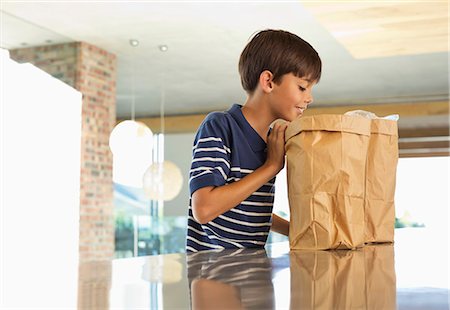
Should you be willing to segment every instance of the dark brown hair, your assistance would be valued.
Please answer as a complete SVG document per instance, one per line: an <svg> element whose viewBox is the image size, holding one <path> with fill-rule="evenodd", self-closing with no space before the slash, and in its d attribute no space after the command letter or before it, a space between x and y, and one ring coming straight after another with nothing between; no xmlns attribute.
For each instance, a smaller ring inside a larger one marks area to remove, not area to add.
<svg viewBox="0 0 450 310"><path fill-rule="evenodd" d="M239 61L239 71L243 88L247 93L252 94L256 87L261 73L266 70L271 71L274 77L273 82L279 84L284 74L292 73L299 77L304 77L316 83L319 82L321 75L321 60L315 49L307 42L298 36L289 32L281 30L274 30L268 29L256 33L244 49L241 54Z"/></svg>

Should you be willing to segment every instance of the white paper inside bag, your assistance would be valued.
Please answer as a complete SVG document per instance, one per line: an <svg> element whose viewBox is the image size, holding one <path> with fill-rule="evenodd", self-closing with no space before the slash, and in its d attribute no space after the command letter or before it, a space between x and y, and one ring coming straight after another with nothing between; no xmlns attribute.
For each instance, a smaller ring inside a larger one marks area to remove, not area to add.
<svg viewBox="0 0 450 310"><path fill-rule="evenodd" d="M371 119L384 119L389 120L398 121L399 117L399 115L398 114L394 114L383 117L379 117L375 114L374 113L362 110L352 110L354 111L349 111L344 114L344 115L355 116L360 116L365 117Z"/></svg>

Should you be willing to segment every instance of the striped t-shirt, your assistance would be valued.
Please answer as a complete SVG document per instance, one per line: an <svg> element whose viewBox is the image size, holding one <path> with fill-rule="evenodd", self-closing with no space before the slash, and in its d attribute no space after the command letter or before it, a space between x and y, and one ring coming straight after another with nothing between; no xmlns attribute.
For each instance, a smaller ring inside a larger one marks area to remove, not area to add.
<svg viewBox="0 0 450 310"><path fill-rule="evenodd" d="M220 186L232 183L241 179L263 165L266 159L266 143L250 125L245 118L241 110L242 106L235 104L227 112L213 112L208 115L199 128L194 141L193 154L189 183L191 196L196 190L208 186ZM245 248L264 247L270 230L275 187L274 186L275 178L273 178L237 206L219 216L206 224L202 225L194 219L190 199L189 207L186 252L192 252L207 250L229 248Z"/></svg>

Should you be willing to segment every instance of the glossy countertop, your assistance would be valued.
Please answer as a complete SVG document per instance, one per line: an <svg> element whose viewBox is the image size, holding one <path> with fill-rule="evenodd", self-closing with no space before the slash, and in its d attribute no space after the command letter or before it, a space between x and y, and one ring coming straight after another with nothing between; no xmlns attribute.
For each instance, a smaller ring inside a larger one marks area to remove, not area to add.
<svg viewBox="0 0 450 310"><path fill-rule="evenodd" d="M264 249L249 249L214 251L190 254L173 254L120 259L110 261L85 263L67 262L66 274L52 274L52 266L32 266L35 268L24 268L28 274L18 274L15 283L4 282L3 308L102 309L449 309L449 269L448 236L421 228L406 228L395 230L395 244L370 245L357 250L321 251L289 251L288 242L270 244ZM28 264L34 264L31 256Z"/></svg>

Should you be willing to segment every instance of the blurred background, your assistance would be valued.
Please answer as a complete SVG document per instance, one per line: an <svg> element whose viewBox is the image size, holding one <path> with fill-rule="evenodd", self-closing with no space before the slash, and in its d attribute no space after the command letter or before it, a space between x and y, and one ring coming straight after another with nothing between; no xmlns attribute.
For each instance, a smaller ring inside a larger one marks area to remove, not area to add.
<svg viewBox="0 0 450 310"><path fill-rule="evenodd" d="M234 103L244 103L246 96L241 87L237 66L240 53L254 32L269 28L291 31L309 42L319 53L323 62L322 79L315 88L314 103L305 114L338 113L359 109L370 111L380 116L399 114L400 156L397 173L396 207L397 227L427 227L435 229L448 238L449 173L449 85L448 2L433 1L277 2L142 2L25 1L21 2L1 1L2 96L2 250L5 266L22 254L41 253L46 256L77 252L81 261L94 261L145 255L184 252L188 203L188 175L195 131L208 112L227 109ZM274 210L278 214L289 219L285 170L277 178L277 192ZM117 133L114 156L110 148L111 133L116 125L126 121L134 121L129 128ZM280 236L270 235L270 243L287 239Z"/></svg>

